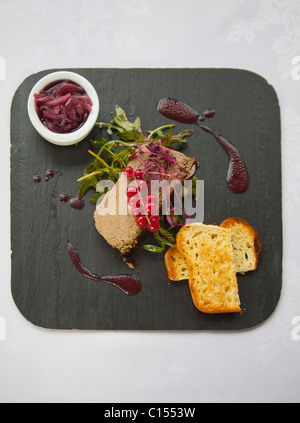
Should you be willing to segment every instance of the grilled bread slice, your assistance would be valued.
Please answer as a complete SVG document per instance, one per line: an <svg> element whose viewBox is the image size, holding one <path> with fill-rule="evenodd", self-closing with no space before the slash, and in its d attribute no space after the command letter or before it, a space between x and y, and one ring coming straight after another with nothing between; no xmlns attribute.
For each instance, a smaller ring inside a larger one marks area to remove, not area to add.
<svg viewBox="0 0 300 423"><path fill-rule="evenodd" d="M177 246L174 246L169 248L165 255L165 263L169 279L173 281L180 281L189 279L189 272L187 259L178 251Z"/></svg>
<svg viewBox="0 0 300 423"><path fill-rule="evenodd" d="M224 221L220 226L231 230L231 239L234 255L234 265L237 273L244 274L250 271L256 270L262 249L262 244L258 232L247 222L241 219L233 217ZM169 280L176 281L187 280L189 277L187 260L185 258L178 250L176 246L169 249L165 255L165 262Z"/></svg>
<svg viewBox="0 0 300 423"><path fill-rule="evenodd" d="M205 313L233 313L241 311L236 272L233 262L234 258L231 240L231 232L229 229L198 223L194 223L189 225L185 225L179 232L177 236L177 245L178 251L187 259L189 270L189 285L193 301L197 309Z"/></svg>
<svg viewBox="0 0 300 423"><path fill-rule="evenodd" d="M231 230L231 235L232 243L234 251L234 265L236 269L237 273L243 274L247 272L252 271L257 269L258 263L262 249L262 244L258 232L249 224L245 221L241 219L237 218L230 218L222 222L220 226Z"/></svg>

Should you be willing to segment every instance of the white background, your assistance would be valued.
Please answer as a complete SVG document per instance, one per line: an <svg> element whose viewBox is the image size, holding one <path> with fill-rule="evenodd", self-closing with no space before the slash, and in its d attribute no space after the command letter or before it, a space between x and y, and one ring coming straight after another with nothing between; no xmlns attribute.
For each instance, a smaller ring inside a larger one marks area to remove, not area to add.
<svg viewBox="0 0 300 423"><path fill-rule="evenodd" d="M299 103L300 71L292 59L300 55L300 0L122 0L0 0L0 56L6 60L6 79L0 69L0 178L1 182L0 299L0 340L0 360L0 402L198 402L300 402L300 328L296 326L300 321L300 244L300 108ZM284 225L284 275L282 296L276 312L262 325L254 329L237 333L192 333L64 332L43 330L27 322L21 315L14 304L10 291L10 104L15 91L28 75L46 69L71 67L222 67L247 69L261 74L274 86L279 96L282 112L283 193ZM1 327L6 325L6 334Z"/></svg>

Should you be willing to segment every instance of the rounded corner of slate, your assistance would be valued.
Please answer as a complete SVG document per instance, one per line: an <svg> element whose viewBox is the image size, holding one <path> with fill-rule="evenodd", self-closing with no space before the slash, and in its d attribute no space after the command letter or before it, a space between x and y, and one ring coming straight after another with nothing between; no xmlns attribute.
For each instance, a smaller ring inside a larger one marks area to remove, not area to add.
<svg viewBox="0 0 300 423"><path fill-rule="evenodd" d="M268 322L274 315L277 309L280 302L282 290L282 285L281 283L281 288L277 298L269 309L264 308L260 317L256 316L258 317L255 319L249 320L248 324L244 324L242 328L241 327L241 331L245 330L255 330L257 329Z"/></svg>
<svg viewBox="0 0 300 423"><path fill-rule="evenodd" d="M11 291L11 295L14 303L17 309L24 319L31 324L36 327L40 329L54 329L54 328L43 323L37 319L36 321L33 315L32 317L30 310L29 312L26 311L26 307L25 307L20 303L19 302L17 297L14 293L13 288Z"/></svg>
<svg viewBox="0 0 300 423"><path fill-rule="evenodd" d="M237 69L238 72L241 72L248 76L254 80L260 85L265 87L269 90L273 91L275 97L279 106L279 98L276 90L274 86L268 81L267 77L255 71L247 69Z"/></svg>

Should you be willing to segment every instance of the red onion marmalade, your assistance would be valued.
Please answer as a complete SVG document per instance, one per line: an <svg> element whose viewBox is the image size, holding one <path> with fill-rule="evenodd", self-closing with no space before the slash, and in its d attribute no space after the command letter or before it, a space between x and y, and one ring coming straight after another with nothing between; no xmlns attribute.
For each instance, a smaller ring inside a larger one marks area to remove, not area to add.
<svg viewBox="0 0 300 423"><path fill-rule="evenodd" d="M75 131L81 127L87 120L92 109L93 103L83 88L77 84L69 80L58 81L44 88L39 94L34 94L36 110L41 121L50 131L57 133L70 133Z"/></svg>

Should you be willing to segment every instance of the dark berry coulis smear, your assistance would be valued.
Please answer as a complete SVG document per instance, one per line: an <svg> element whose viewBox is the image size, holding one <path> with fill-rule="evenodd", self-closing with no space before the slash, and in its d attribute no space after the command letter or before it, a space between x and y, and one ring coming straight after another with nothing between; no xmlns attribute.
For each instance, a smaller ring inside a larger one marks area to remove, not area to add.
<svg viewBox="0 0 300 423"><path fill-rule="evenodd" d="M72 197L67 194L67 193L63 192L59 195L59 199L61 203L67 203L69 202L70 207L74 209L75 210L81 210L85 207L85 203L84 199L79 196L79 193L76 197ZM48 169L45 174L44 181L48 182L55 177L55 173L59 172L58 171L58 170L55 171L51 169ZM33 180L36 184L40 184L43 178L39 175L34 175Z"/></svg>
<svg viewBox="0 0 300 423"><path fill-rule="evenodd" d="M69 198L68 194L64 193L61 193L59 197L60 201L63 203L67 203L69 199Z"/></svg>
<svg viewBox="0 0 300 423"><path fill-rule="evenodd" d="M235 193L239 194L243 193L248 189L249 185L249 177L247 169L245 164L238 150L223 137L215 134L210 128L206 126L200 125L200 128L206 132L211 134L220 144L228 155L230 161L227 179L227 183L229 188Z"/></svg>
<svg viewBox="0 0 300 423"><path fill-rule="evenodd" d="M46 172L46 177L48 177L50 179L54 177L55 176L55 172L51 169L48 169Z"/></svg>
<svg viewBox="0 0 300 423"><path fill-rule="evenodd" d="M183 102L170 98L163 98L158 104L158 111L164 116L170 119L183 123L197 123L203 131L212 135L217 140L229 157L229 167L227 179L227 184L231 191L237 194L245 193L249 186L249 175L244 161L237 148L232 145L231 143L221 136L214 133L211 128L203 124L207 119L211 119L215 116L216 112L214 109L208 109L201 114L196 112Z"/></svg>
<svg viewBox="0 0 300 423"><path fill-rule="evenodd" d="M80 274L87 278L93 279L93 280L105 282L118 288L126 294L129 295L136 295L140 292L141 288L141 284L138 278L133 275L129 275L105 276L99 276L92 273L81 263L78 253L75 250L72 244L69 241L67 246L69 254L73 263L76 267Z"/></svg>
<svg viewBox="0 0 300 423"><path fill-rule="evenodd" d="M141 284L138 278L133 275L128 275L122 274L124 275L110 276L103 276L101 279L102 281L112 285L122 290L125 294L130 295L136 295L140 292L141 286Z"/></svg>
<svg viewBox="0 0 300 423"><path fill-rule="evenodd" d="M216 113L216 111L212 109L210 109L206 110L203 114L204 120L206 119L204 118L209 119L210 119L214 117Z"/></svg>
<svg viewBox="0 0 300 423"><path fill-rule="evenodd" d="M190 107L184 103L178 100L170 98L163 98L158 104L158 109L161 114L170 119L172 119L182 123L190 124L195 123L198 119L200 115Z"/></svg>
<svg viewBox="0 0 300 423"><path fill-rule="evenodd" d="M81 274L85 277L95 280L101 280L101 277L97 275L92 274L81 262L77 253L71 243L69 242L67 246L69 254L73 263Z"/></svg>
<svg viewBox="0 0 300 423"><path fill-rule="evenodd" d="M38 175L37 175L33 177L33 181L38 184L39 183L41 182L41 177Z"/></svg>
<svg viewBox="0 0 300 423"><path fill-rule="evenodd" d="M81 210L83 209L85 205L85 201L81 198L78 196L76 197L75 197L70 200L70 204L71 208L75 209L76 210Z"/></svg>
<svg viewBox="0 0 300 423"><path fill-rule="evenodd" d="M55 172L51 169L48 169L45 174L45 178L44 178L46 182L47 182L55 176ZM42 179L40 175L36 175L33 177L33 181L36 183L40 183Z"/></svg>

